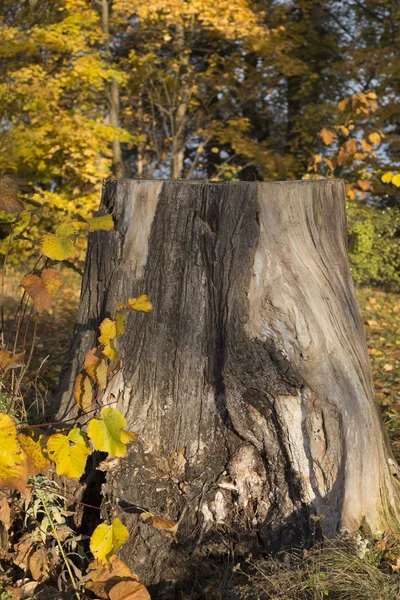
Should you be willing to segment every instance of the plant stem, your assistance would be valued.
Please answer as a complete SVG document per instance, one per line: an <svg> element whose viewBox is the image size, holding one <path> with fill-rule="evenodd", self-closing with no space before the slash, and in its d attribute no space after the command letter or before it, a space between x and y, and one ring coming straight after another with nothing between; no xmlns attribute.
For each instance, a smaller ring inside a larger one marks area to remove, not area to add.
<svg viewBox="0 0 400 600"><path fill-rule="evenodd" d="M47 517L53 531L54 538L55 538L57 543L65 565L68 571L71 581L73 587L75 591L75 594L78 600L82 599L79 593L78 587L63 548L62 543L59 537L52 518L45 499L44 495L38 491L38 495L41 500Z"/></svg>

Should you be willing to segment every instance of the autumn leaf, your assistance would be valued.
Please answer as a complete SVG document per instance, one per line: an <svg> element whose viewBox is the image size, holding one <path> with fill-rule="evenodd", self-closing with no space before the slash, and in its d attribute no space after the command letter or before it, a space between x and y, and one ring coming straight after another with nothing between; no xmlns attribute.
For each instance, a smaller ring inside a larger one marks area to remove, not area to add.
<svg viewBox="0 0 400 600"><path fill-rule="evenodd" d="M85 413L90 411L93 397L93 393L92 386L89 376L85 374L79 374L76 378L75 383L75 387L74 396L76 400L78 407Z"/></svg>
<svg viewBox="0 0 400 600"><path fill-rule="evenodd" d="M26 456L18 440L16 424L12 418L6 414L0 413L0 488L16 489L26 495L26 485L28 477L28 464Z"/></svg>
<svg viewBox="0 0 400 600"><path fill-rule="evenodd" d="M370 189L371 188L371 184L370 181L366 180L357 180L357 183L360 189L364 191L366 191Z"/></svg>
<svg viewBox="0 0 400 600"><path fill-rule="evenodd" d="M392 181L393 177L393 173L389 171L389 172L384 173L381 178L382 182L385 183L389 183Z"/></svg>
<svg viewBox="0 0 400 600"><path fill-rule="evenodd" d="M116 330L116 337L119 337L123 335L125 331L126 325L126 315L120 312L117 312L115 316Z"/></svg>
<svg viewBox="0 0 400 600"><path fill-rule="evenodd" d="M20 433L18 436L18 440L26 455L28 468L28 476L34 476L46 473L49 469L51 465L49 460L45 452L47 438L42 434L35 434L37 439L24 433Z"/></svg>
<svg viewBox="0 0 400 600"><path fill-rule="evenodd" d="M391 183L397 187L400 187L400 173L399 173L395 175L394 175L392 179Z"/></svg>
<svg viewBox="0 0 400 600"><path fill-rule="evenodd" d="M101 411L101 420L93 419L88 423L88 434L96 450L107 452L110 456L119 457L125 456L126 452L126 444L134 440L136 436L134 433L122 430L126 425L125 417L117 409L104 407Z"/></svg>
<svg viewBox="0 0 400 600"><path fill-rule="evenodd" d="M62 285L62 276L54 269L45 269L42 272L40 277L33 274L28 274L21 280L20 284L32 298L35 308L40 315L44 310L49 310L54 300Z"/></svg>
<svg viewBox="0 0 400 600"><path fill-rule="evenodd" d="M89 224L89 231L96 231L103 230L107 231L114 230L114 224L112 216L109 214L105 215L91 218L87 220Z"/></svg>
<svg viewBox="0 0 400 600"><path fill-rule="evenodd" d="M28 562L29 568L31 572L32 576L34 580L40 582L44 581L48 579L50 575L50 569L51 571L48 555L48 551L45 547L41 547L30 555Z"/></svg>
<svg viewBox="0 0 400 600"><path fill-rule="evenodd" d="M115 554L110 559L108 564L103 564L98 558L87 566L87 573L90 579L86 584L86 588L92 591L97 597L108 599L109 597L108 593L106 590L107 583L112 585L112 581L117 582L120 578L137 580L127 565Z"/></svg>
<svg viewBox="0 0 400 600"><path fill-rule="evenodd" d="M66 235L60 235L48 234L43 237L41 244L42 253L47 257L53 260L62 261L72 257L75 251L75 245L73 239Z"/></svg>
<svg viewBox="0 0 400 600"><path fill-rule="evenodd" d="M79 231L81 225L79 220L73 220L72 221L68 221L59 225L56 229L56 237L65 237L74 238Z"/></svg>
<svg viewBox="0 0 400 600"><path fill-rule="evenodd" d="M25 352L19 354L13 355L9 354L6 350L0 350L0 373L9 369L17 368L23 366L24 362Z"/></svg>
<svg viewBox="0 0 400 600"><path fill-rule="evenodd" d="M132 579L128 580L121 581L111 588L109 592L109 596L110 600L151 600L149 593L143 584Z"/></svg>
<svg viewBox="0 0 400 600"><path fill-rule="evenodd" d="M10 214L23 212L25 209L24 205L21 203L18 197L18 192L19 190L17 182L13 178L9 177L2 177L0 180L0 211Z"/></svg>
<svg viewBox="0 0 400 600"><path fill-rule="evenodd" d="M104 563L108 563L110 559L127 540L130 534L119 518L113 519L111 526L103 523L97 526L90 539L90 549L94 557L98 560Z"/></svg>
<svg viewBox="0 0 400 600"><path fill-rule="evenodd" d="M147 313L152 311L153 309L152 303L147 295L143 294L137 298L129 298L127 303L127 307L131 310L143 312Z"/></svg>
<svg viewBox="0 0 400 600"><path fill-rule="evenodd" d="M145 512L140 515L142 520L146 523L150 524L155 528L169 535L175 539L178 529L179 523L175 521L159 517L156 516L149 512Z"/></svg>
<svg viewBox="0 0 400 600"><path fill-rule="evenodd" d="M82 475L86 464L87 458L92 452L88 444L86 435L78 428L74 428L66 436L62 434L55 434L50 437L47 443L48 456L56 463L56 472L60 475L64 475L72 479L79 479Z"/></svg>
<svg viewBox="0 0 400 600"><path fill-rule="evenodd" d="M370 134L369 134L368 138L374 145L379 146L381 142L381 137L379 133L378 132L374 132Z"/></svg>
<svg viewBox="0 0 400 600"><path fill-rule="evenodd" d="M117 334L116 322L106 318L100 325L100 330L101 334L98 339L100 343L104 345L102 353L110 359L110 360L115 361L118 355L117 350L115 346L114 340Z"/></svg>
<svg viewBox="0 0 400 600"><path fill-rule="evenodd" d="M87 354L85 358L84 365L85 370L90 377L99 385L101 391L106 388L107 380L107 365L102 352L100 348L92 348Z"/></svg>
<svg viewBox="0 0 400 600"><path fill-rule="evenodd" d="M323 141L325 145L329 145L333 142L335 138L335 134L331 131L325 128L323 128L320 132L319 134Z"/></svg>

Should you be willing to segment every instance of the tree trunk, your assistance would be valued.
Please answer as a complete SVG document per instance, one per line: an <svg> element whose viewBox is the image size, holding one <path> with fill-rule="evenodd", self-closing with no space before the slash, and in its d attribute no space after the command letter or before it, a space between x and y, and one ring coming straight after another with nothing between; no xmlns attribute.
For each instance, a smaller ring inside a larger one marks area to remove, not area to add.
<svg viewBox="0 0 400 600"><path fill-rule="evenodd" d="M113 180L105 183L102 205L114 216L116 232L94 232L90 237L78 319L68 365L62 377L57 418L63 419L76 415L72 386L87 351L96 344L100 320L114 315L116 302L147 292L155 306L152 314L131 314L120 347L124 365L101 398L103 404L115 402L139 437L118 467L109 473L102 492L133 533L121 555L147 584L178 580L191 564L197 569L203 556L226 554L226 535L235 549L235 557L258 548L277 549L293 544L310 544L318 526L323 535L333 536L340 531L355 531L362 525L373 532L398 529L399 485L394 476L397 472L378 413L362 324L348 264L344 189L342 181L214 184L210 183ZM140 520L140 509L180 522L176 541Z"/></svg>

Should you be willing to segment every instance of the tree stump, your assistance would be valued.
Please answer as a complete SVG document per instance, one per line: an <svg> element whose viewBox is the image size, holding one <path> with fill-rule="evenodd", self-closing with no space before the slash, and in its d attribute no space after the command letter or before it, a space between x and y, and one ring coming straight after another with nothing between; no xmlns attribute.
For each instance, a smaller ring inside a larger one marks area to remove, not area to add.
<svg viewBox="0 0 400 600"><path fill-rule="evenodd" d="M125 414L129 427L139 436L117 468L107 473L102 505L120 516L132 533L120 555L147 584L178 580L204 556L226 554L226 535L239 555L258 548L272 550L312 541L317 526L325 537L364 527L373 532L398 529L399 495L396 464L390 452L375 400L365 338L348 262L344 186L341 180L263 183L212 183L177 181L112 180L105 182L101 208L113 214L116 231L91 233L78 315L70 356L61 380L57 418L64 419L76 415L73 385L88 350L97 344L99 323L106 317L113 318L116 302L147 292L154 306L153 314L131 314L119 346L124 364L101 397L101 404L112 404ZM180 522L176 540L140 519L142 510Z"/></svg>

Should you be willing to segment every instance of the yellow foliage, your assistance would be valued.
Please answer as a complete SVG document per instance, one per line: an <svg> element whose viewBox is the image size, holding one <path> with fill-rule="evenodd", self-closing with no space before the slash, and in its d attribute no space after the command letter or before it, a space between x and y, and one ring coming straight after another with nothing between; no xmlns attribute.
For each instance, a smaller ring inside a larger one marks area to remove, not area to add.
<svg viewBox="0 0 400 600"><path fill-rule="evenodd" d="M25 495L26 491L26 485L28 477L28 462L25 454L18 439L16 425L13 419L7 415L0 413L0 488L16 489Z"/></svg>
<svg viewBox="0 0 400 600"><path fill-rule="evenodd" d="M80 374L76 377L75 384L75 389L74 396L77 402L78 407L84 412L90 412L93 397L93 393L92 386L90 379L86 374Z"/></svg>
<svg viewBox="0 0 400 600"><path fill-rule="evenodd" d="M114 229L114 224L112 216L109 214L105 215L88 219L89 227L89 231L97 231L102 230L109 231Z"/></svg>
<svg viewBox="0 0 400 600"><path fill-rule="evenodd" d="M47 439L43 434L39 434L36 439L30 435L22 433L18 435L18 440L25 453L27 460L29 476L35 476L38 474L44 474L50 469L50 462L45 452Z"/></svg>
<svg viewBox="0 0 400 600"><path fill-rule="evenodd" d="M127 529L119 519L115 518L110 525L104 524L104 523L97 526L90 539L90 550L95 558L103 563L108 563L111 558L126 541L129 537L129 533Z"/></svg>
<svg viewBox="0 0 400 600"><path fill-rule="evenodd" d="M394 175L391 182L393 184L397 187L400 187L400 173L398 173Z"/></svg>
<svg viewBox="0 0 400 600"><path fill-rule="evenodd" d="M389 183L392 181L393 177L393 173L391 172L387 172L382 175L381 179L383 183Z"/></svg>
<svg viewBox="0 0 400 600"><path fill-rule="evenodd" d="M75 252L75 248L74 241L70 237L63 235L57 235L49 234L43 237L41 246L43 254L49 258L53 260L62 261L71 258Z"/></svg>
<svg viewBox="0 0 400 600"><path fill-rule="evenodd" d="M126 425L126 421L121 412L113 408L103 408L101 411L101 420L93 419L88 423L88 434L96 450L107 452L110 456L119 457L125 456L126 452L126 444L136 439L135 433L124 431L123 429Z"/></svg>
<svg viewBox="0 0 400 600"><path fill-rule="evenodd" d="M77 479L81 477L85 468L87 458L92 452L88 444L87 437L79 428L74 428L67 435L59 434L55 434L50 437L47 443L48 456L56 463L56 473L73 479Z"/></svg>
<svg viewBox="0 0 400 600"><path fill-rule="evenodd" d="M108 318L105 318L100 325L100 330L101 334L98 339L99 343L106 345L110 340L114 339L117 335L117 331L116 322Z"/></svg>
<svg viewBox="0 0 400 600"><path fill-rule="evenodd" d="M99 386L101 391L106 388L107 378L107 365L102 352L100 348L92 348L87 354L85 358L84 365L85 370L90 376Z"/></svg>
<svg viewBox="0 0 400 600"><path fill-rule="evenodd" d="M137 298L129 298L127 304L127 308L136 311L145 312L147 313L152 311L153 309L152 303L147 295L143 294Z"/></svg>

